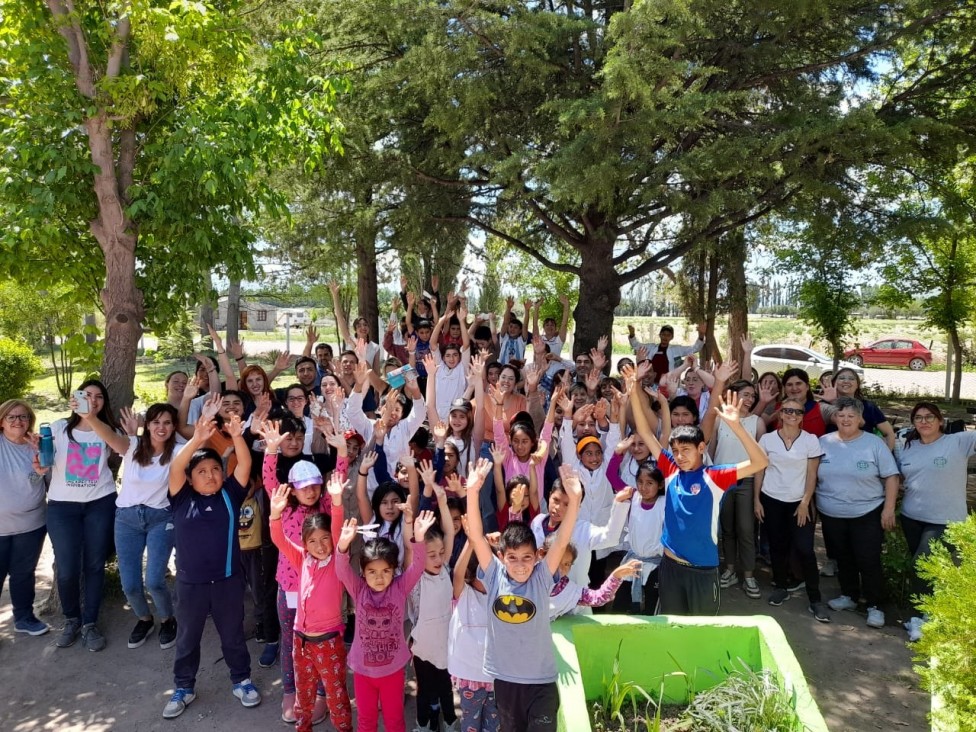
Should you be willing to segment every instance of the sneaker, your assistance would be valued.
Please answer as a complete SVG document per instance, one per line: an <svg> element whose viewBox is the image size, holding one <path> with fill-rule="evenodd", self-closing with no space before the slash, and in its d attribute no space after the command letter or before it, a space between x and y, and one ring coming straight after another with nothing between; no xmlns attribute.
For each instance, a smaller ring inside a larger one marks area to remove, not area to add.
<svg viewBox="0 0 976 732"><path fill-rule="evenodd" d="M787 591L792 593L806 588L806 583L801 580L792 580L792 579L787 582Z"/></svg>
<svg viewBox="0 0 976 732"><path fill-rule="evenodd" d="M263 668L270 668L275 665L279 651L279 643L266 643L258 662L259 666Z"/></svg>
<svg viewBox="0 0 976 732"><path fill-rule="evenodd" d="M460 732L460 720L456 719L455 721L449 724L445 723L443 727L443 732Z"/></svg>
<svg viewBox="0 0 976 732"><path fill-rule="evenodd" d="M129 649L134 649L142 646L154 630L154 621L151 616L148 620L139 619L131 633L127 644Z"/></svg>
<svg viewBox="0 0 976 732"><path fill-rule="evenodd" d="M790 593L784 589L775 589L769 597L768 604L772 606L780 606L790 597Z"/></svg>
<svg viewBox="0 0 976 732"><path fill-rule="evenodd" d="M316 695L315 703L313 708L312 717L312 722L313 726L322 723L327 719L329 714L327 700L325 696L320 695Z"/></svg>
<svg viewBox="0 0 976 732"><path fill-rule="evenodd" d="M875 628L882 628L885 624L885 617L884 612L874 606L867 608L867 626Z"/></svg>
<svg viewBox="0 0 976 732"><path fill-rule="evenodd" d="M921 639L922 633L922 627L926 621L922 618L916 616L911 618L908 622L904 623L904 627L908 632L908 637L909 641L914 643Z"/></svg>
<svg viewBox="0 0 976 732"><path fill-rule="evenodd" d="M808 608L809 612L813 615L816 620L823 623L830 623L831 619L827 611L827 605L822 602L817 602L809 605Z"/></svg>
<svg viewBox="0 0 976 732"><path fill-rule="evenodd" d="M842 595L827 602L830 609L835 611L854 610L857 608L857 603L848 596L846 595Z"/></svg>
<svg viewBox="0 0 976 732"><path fill-rule="evenodd" d="M74 619L66 619L65 623L56 641L56 646L60 648L66 648L72 646L76 641L81 629L81 623L80 619L72 618Z"/></svg>
<svg viewBox="0 0 976 732"><path fill-rule="evenodd" d="M761 597L761 593L759 585L757 581L754 577L746 577L743 582L743 588L747 597L754 599L758 599Z"/></svg>
<svg viewBox="0 0 976 732"><path fill-rule="evenodd" d="M177 622L175 617L161 621L158 638L161 650L166 650L175 646L177 635Z"/></svg>
<svg viewBox="0 0 976 732"><path fill-rule="evenodd" d="M192 689L182 688L178 688L164 707L163 714L163 719L173 719L181 715L185 710L195 699L195 694Z"/></svg>
<svg viewBox="0 0 976 732"><path fill-rule="evenodd" d="M244 707L255 707L261 703L261 695L249 678L239 683L234 684L232 688L233 695L239 699Z"/></svg>
<svg viewBox="0 0 976 732"><path fill-rule="evenodd" d="M838 569L836 560L828 559L821 568L820 571L821 576L828 577L832 577L836 575Z"/></svg>
<svg viewBox="0 0 976 732"><path fill-rule="evenodd" d="M81 633L83 644L89 651L96 652L102 651L106 646L106 640L94 623L90 623L83 626Z"/></svg>
<svg viewBox="0 0 976 732"><path fill-rule="evenodd" d="M15 632L21 633L25 633L32 636L39 636L48 633L50 629L48 625L32 615L30 618L15 622Z"/></svg>
<svg viewBox="0 0 976 732"><path fill-rule="evenodd" d="M288 724L295 724L296 722L295 706L296 694L294 693L289 694L285 693L282 698L282 710L281 717L282 721Z"/></svg>
<svg viewBox="0 0 976 732"><path fill-rule="evenodd" d="M726 588L732 587L740 583L736 574L733 570L725 569L720 576L720 588Z"/></svg>

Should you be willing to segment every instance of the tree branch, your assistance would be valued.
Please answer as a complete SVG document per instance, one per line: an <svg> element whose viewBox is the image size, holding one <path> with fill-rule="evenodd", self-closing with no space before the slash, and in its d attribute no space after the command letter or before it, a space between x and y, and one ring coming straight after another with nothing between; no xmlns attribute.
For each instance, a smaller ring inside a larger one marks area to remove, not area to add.
<svg viewBox="0 0 976 732"><path fill-rule="evenodd" d="M106 68L106 76L109 78L115 78L119 76L126 58L127 54L129 34L131 29L129 17L126 15L118 19L113 36L112 45Z"/></svg>
<svg viewBox="0 0 976 732"><path fill-rule="evenodd" d="M467 222L487 233L498 237L520 251L524 252L549 269L556 271L580 275L580 268L574 265L553 262L538 251L521 240L498 229L482 221L475 216L470 215L462 217L435 217L434 220L441 221Z"/></svg>
<svg viewBox="0 0 976 732"><path fill-rule="evenodd" d="M76 85L80 93L88 99L95 99L96 93L93 71L89 62L87 44L72 0L47 0L48 6L58 26L58 30L66 42L68 49L68 57L74 71Z"/></svg>

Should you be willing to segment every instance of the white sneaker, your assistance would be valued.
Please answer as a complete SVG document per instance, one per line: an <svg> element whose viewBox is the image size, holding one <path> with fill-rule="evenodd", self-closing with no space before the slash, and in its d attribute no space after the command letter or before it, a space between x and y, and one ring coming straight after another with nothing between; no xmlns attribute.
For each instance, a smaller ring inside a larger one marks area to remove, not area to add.
<svg viewBox="0 0 976 732"><path fill-rule="evenodd" d="M460 732L460 718L449 724L443 722L443 732Z"/></svg>
<svg viewBox="0 0 976 732"><path fill-rule="evenodd" d="M882 628L885 624L885 613L876 607L869 607L867 610L867 626L875 628Z"/></svg>
<svg viewBox="0 0 976 732"><path fill-rule="evenodd" d="M857 603L848 596L846 595L842 595L827 602L829 608L835 611L854 610L857 608Z"/></svg>
<svg viewBox="0 0 976 732"><path fill-rule="evenodd" d="M909 641L914 643L921 639L922 633L922 626L926 623L924 619L916 616L911 618L903 625L908 632L908 637Z"/></svg>
<svg viewBox="0 0 976 732"><path fill-rule="evenodd" d="M740 583L736 573L732 570L727 569L722 572L720 579L720 588L727 588L732 587Z"/></svg>
<svg viewBox="0 0 976 732"><path fill-rule="evenodd" d="M821 568L820 572L821 576L828 577L832 577L836 575L838 570L837 564L836 560L828 559Z"/></svg>
<svg viewBox="0 0 976 732"><path fill-rule="evenodd" d="M745 594L750 598L757 599L761 597L761 592L757 580L753 577L746 577L743 582Z"/></svg>

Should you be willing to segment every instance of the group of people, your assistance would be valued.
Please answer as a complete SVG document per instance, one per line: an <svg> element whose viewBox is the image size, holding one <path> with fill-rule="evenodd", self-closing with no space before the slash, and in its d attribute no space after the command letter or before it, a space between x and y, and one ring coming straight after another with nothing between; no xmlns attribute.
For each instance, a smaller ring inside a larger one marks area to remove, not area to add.
<svg viewBox="0 0 976 732"><path fill-rule="evenodd" d="M40 636L50 629L34 615L34 573L46 534L51 538L64 621L55 645L101 651L107 642L98 625L106 561L115 546L124 594L136 619L127 646L138 649L156 631L161 648L175 647L173 693L162 716L175 719L194 701L201 641L208 615L216 626L234 695L246 708L260 703L246 640L246 606L251 606L262 667L281 662L281 718L306 732L328 715L339 732L354 729L345 674L352 669L358 730L404 730L403 698L407 667L417 683L417 730L554 730L558 700L549 622L566 613L717 614L722 590L740 585L750 599L763 596L755 574L757 553L767 544L773 579L767 602L777 606L803 588L814 619L830 623L831 612L866 608L868 626L883 627L881 551L884 531L896 529L896 501L903 488L900 524L915 557L927 553L949 523L966 518L966 462L976 449L976 431L946 434L938 406L922 401L911 410L911 431L900 441L881 411L862 395L857 374L842 368L814 394L806 372L766 373L751 382L750 341L743 339L745 361L704 368L695 357L704 342L677 347L672 327L662 327L658 343L641 344L628 329L635 356L622 358L610 376L607 339L571 360L563 355L570 309L538 326L540 303L525 302L521 320L509 298L499 328L494 314L470 315L463 292L440 298L434 281L431 296L403 292L394 306L381 344L370 340L368 321L335 314L346 347L336 355L312 327L287 387L271 387L292 365L286 353L269 373L212 331L217 357L199 356L194 375L176 371L166 379L167 399L141 413L112 409L104 384L86 380L68 418L53 422L54 465L41 466L34 412L24 400L0 404L0 584L9 574L15 631ZM813 541L818 519L842 594L824 604ZM907 624L910 639L921 637L921 613ZM118 483L110 463L113 454L122 457ZM175 548L175 583L166 581ZM914 590L930 591L916 574Z"/></svg>

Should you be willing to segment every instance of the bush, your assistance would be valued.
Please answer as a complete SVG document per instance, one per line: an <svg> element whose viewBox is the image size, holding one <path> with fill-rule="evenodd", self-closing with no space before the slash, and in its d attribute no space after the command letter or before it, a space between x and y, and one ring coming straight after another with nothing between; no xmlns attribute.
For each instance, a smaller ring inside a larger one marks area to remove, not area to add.
<svg viewBox="0 0 976 732"><path fill-rule="evenodd" d="M921 609L928 617L920 641L915 645L917 669L931 694L940 696L941 707L932 712L933 727L969 732L976 732L976 670L973 663L976 658L976 577L976 515L971 514L966 521L949 525L944 539L955 549L952 554L945 545L939 544L930 555L919 562L920 573L933 585L933 595L922 598Z"/></svg>
<svg viewBox="0 0 976 732"><path fill-rule="evenodd" d="M21 341L4 338L0 338L0 402L15 398L20 398L25 395L32 380L42 372L41 362L27 344Z"/></svg>

